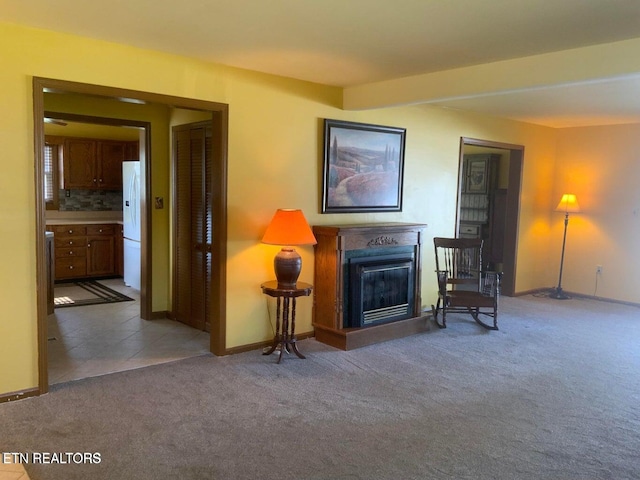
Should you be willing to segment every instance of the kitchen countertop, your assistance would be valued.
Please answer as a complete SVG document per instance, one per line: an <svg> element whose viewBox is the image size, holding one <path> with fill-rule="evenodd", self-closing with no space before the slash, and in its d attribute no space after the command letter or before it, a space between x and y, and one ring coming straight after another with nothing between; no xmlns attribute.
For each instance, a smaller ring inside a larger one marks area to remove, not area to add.
<svg viewBox="0 0 640 480"><path fill-rule="evenodd" d="M67 212L61 211L47 211L46 216L46 225L88 224L100 224L113 223L122 224L122 211L71 211Z"/></svg>
<svg viewBox="0 0 640 480"><path fill-rule="evenodd" d="M106 220L84 219L57 219L53 220L46 220L46 225L63 225L98 224L123 224L123 220L104 219Z"/></svg>

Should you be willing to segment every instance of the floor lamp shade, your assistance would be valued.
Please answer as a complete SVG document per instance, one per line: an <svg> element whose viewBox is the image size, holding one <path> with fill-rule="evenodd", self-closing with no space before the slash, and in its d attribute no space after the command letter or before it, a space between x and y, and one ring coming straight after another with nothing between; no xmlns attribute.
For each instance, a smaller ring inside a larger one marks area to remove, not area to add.
<svg viewBox="0 0 640 480"><path fill-rule="evenodd" d="M262 239L262 243L284 246L274 259L274 269L279 288L295 288L302 266L302 259L292 246L299 245L312 245L317 243L314 235L306 220L302 211L298 209L278 209L274 215Z"/></svg>
<svg viewBox="0 0 640 480"><path fill-rule="evenodd" d="M580 208L575 194L563 194L563 195L557 207L556 206L556 211L568 213L576 213L580 212Z"/></svg>
<svg viewBox="0 0 640 480"><path fill-rule="evenodd" d="M581 211L575 194L563 194L563 195L558 205L555 210L559 212L564 212L565 214L563 239L558 286L554 289L550 295L550 298L558 299L560 300L569 299L570 297L564 293L561 285L562 279L564 257L566 241L567 230L569 217L569 213L577 213Z"/></svg>

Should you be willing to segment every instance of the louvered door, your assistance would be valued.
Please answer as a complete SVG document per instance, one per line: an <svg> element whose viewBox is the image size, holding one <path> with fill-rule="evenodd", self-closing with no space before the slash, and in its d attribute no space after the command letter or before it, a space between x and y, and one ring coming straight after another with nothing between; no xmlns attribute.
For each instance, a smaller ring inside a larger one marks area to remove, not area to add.
<svg viewBox="0 0 640 480"><path fill-rule="evenodd" d="M209 331L209 317L211 301L212 249L212 232L213 228L212 205L212 181L211 128L209 123L197 123L174 128L176 190L175 200L176 224L176 237L173 310L176 319L195 328Z"/></svg>

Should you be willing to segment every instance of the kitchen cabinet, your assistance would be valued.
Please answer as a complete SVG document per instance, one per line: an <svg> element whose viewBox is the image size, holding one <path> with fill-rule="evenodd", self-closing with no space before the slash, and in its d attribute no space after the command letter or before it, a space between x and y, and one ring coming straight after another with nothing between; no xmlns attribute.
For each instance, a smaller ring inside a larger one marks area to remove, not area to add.
<svg viewBox="0 0 640 480"><path fill-rule="evenodd" d="M55 258L55 280L86 276L86 227L79 225L58 225L50 228L54 232Z"/></svg>
<svg viewBox="0 0 640 480"><path fill-rule="evenodd" d="M97 145L98 155L98 180L99 188L113 190L118 190L122 188L122 163L126 158L126 146L124 142L106 141L99 141Z"/></svg>
<svg viewBox="0 0 640 480"><path fill-rule="evenodd" d="M79 188L97 188L96 158L97 154L97 145L95 141L86 139L76 138L69 138L64 140L63 147L63 169L64 189Z"/></svg>
<svg viewBox="0 0 640 480"><path fill-rule="evenodd" d="M60 280L78 278L111 276L117 274L116 263L116 240L117 224L70 224L66 225L54 225L46 228L54 233L55 280Z"/></svg>
<svg viewBox="0 0 640 480"><path fill-rule="evenodd" d="M461 222L459 230L459 238L481 238L481 226L474 224L469 225Z"/></svg>
<svg viewBox="0 0 640 480"><path fill-rule="evenodd" d="M139 142L135 141L125 142L125 160L139 160L140 155L139 154Z"/></svg>
<svg viewBox="0 0 640 480"><path fill-rule="evenodd" d="M115 225L90 225L86 227L87 231L87 276L102 276L115 274Z"/></svg>
<svg viewBox="0 0 640 480"><path fill-rule="evenodd" d="M138 142L66 137L63 144L63 188L118 190L122 188L122 162L127 159L133 154L137 156Z"/></svg>

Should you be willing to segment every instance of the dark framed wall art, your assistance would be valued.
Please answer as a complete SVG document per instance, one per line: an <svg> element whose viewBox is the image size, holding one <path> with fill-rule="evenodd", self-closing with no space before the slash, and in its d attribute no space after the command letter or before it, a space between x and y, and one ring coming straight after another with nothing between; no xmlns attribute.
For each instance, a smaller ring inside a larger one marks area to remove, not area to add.
<svg viewBox="0 0 640 480"><path fill-rule="evenodd" d="M465 160L465 166L463 192L468 193L486 194L488 185L488 166L489 168L488 156L483 155L478 158L473 158L473 156Z"/></svg>
<svg viewBox="0 0 640 480"><path fill-rule="evenodd" d="M322 201L322 213L387 212L402 212L402 200L404 157L406 129L326 119L324 119L324 151Z"/></svg>

